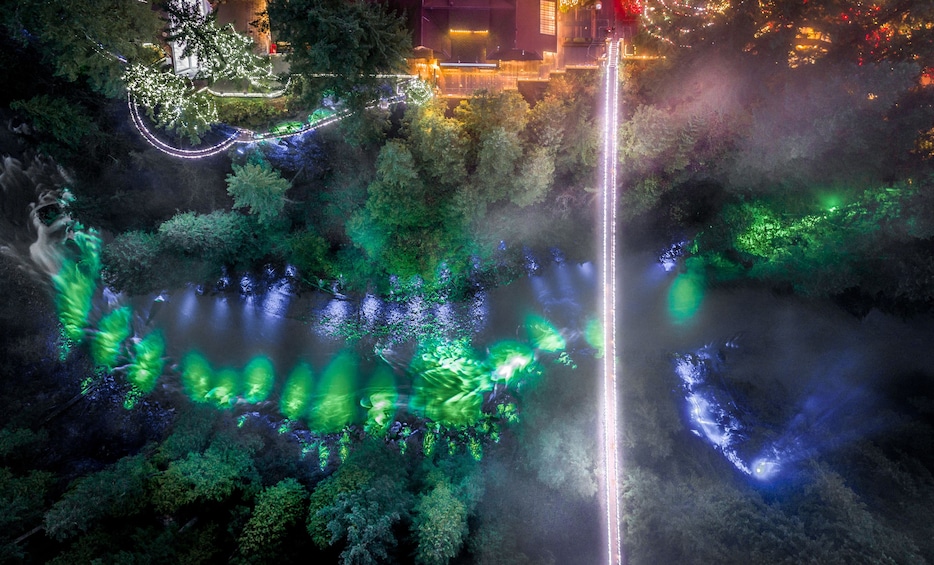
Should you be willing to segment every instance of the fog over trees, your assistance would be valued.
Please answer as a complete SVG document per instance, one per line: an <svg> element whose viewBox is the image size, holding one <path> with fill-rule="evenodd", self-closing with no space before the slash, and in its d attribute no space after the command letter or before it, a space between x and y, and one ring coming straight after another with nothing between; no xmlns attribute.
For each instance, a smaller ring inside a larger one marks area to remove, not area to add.
<svg viewBox="0 0 934 565"><path fill-rule="evenodd" d="M52 284L29 261L29 208L40 190L68 187L71 203L45 207L38 220L48 227L64 215L102 234L101 279L110 291L139 295L215 283L222 274L259 272L270 265L295 267L298 291L352 300L363 295L455 303L528 276L527 257L560 256L565 265L594 261L596 168L599 136L598 70L578 70L554 77L537 97L483 90L454 105L442 99L362 112L299 141L257 144L199 161L176 160L146 145L127 117L125 64L152 64L153 51L143 41L171 30L150 3L111 1L21 2L0 14L0 72L8 79L0 96L2 171L0 364L0 560L5 562L260 563L311 560L339 563L591 563L602 556L597 396L598 346L580 346L565 357L540 351L521 388L490 387L481 421L457 429L421 416L383 424L382 436L358 423L319 435L283 424L274 403L224 410L189 400L179 383L182 360L171 360L169 384L137 397L120 361L89 328L73 328L80 343L67 353ZM713 11L675 11L637 30L634 47L648 58L625 60L619 147L623 264L680 244L673 278L684 276L712 303L700 326L669 324L662 295L644 292L649 277L627 270L623 344L623 536L628 563L925 563L934 561L929 516L934 505L934 390L927 359L934 299L934 4L920 0L729 1ZM379 3L275 0L267 7L282 39L291 43L292 89L275 102L216 102L219 119L259 129L284 120L304 119L324 101L357 110L388 91L380 75L399 72L411 46L400 19ZM755 481L693 433L674 366L677 356L704 346L713 354L704 364L742 421L749 451L780 444L790 456L775 481ZM222 134L207 121L193 130L168 128L160 133L186 144ZM368 353L401 373L433 369L425 359L401 369L389 346ZM441 387L459 390L461 373L434 368ZM92 313L103 325L129 326L117 311ZM182 32L194 45L207 24L195 19ZM360 323L345 332L353 339L368 338ZM584 328L561 328L581 344ZM218 373L236 379L235 370L216 361ZM661 15L668 4L646 2Z"/></svg>

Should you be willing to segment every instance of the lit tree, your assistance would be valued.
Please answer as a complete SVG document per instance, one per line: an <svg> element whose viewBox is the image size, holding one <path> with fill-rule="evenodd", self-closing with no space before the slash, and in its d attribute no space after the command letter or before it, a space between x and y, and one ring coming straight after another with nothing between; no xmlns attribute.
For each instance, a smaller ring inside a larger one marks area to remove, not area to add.
<svg viewBox="0 0 934 565"><path fill-rule="evenodd" d="M169 25L169 38L180 42L184 46L183 55L197 55L199 62L198 77L214 81L227 79L232 80L245 79L255 86L265 86L276 78L267 59L257 56L253 51L255 46L253 40L234 31L231 25L221 28L216 23L216 16L212 13L208 15L202 14L196 4L178 0L173 0L165 7L170 16Z"/></svg>
<svg viewBox="0 0 934 565"><path fill-rule="evenodd" d="M171 72L166 72L144 65L136 64L129 67L124 76L127 90L132 96L135 103L144 107L149 117L160 127L186 137L194 144L198 143L203 136L217 120L217 111L212 99L204 92L192 92L190 81Z"/></svg>

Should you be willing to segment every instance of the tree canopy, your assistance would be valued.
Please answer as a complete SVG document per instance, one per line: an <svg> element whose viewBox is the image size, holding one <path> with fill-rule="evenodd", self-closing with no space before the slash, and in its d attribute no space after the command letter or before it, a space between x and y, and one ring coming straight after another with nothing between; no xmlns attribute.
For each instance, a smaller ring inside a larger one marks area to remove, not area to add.
<svg viewBox="0 0 934 565"><path fill-rule="evenodd" d="M404 59L411 51L411 41L402 19L391 12L385 4L368 2L361 0L271 0L267 7L271 27L280 39L291 44L293 50L288 56L292 72L304 78L303 95L317 104L328 92L339 98L362 104L369 102L378 96L378 87L384 82L376 75L400 73L405 69Z"/></svg>

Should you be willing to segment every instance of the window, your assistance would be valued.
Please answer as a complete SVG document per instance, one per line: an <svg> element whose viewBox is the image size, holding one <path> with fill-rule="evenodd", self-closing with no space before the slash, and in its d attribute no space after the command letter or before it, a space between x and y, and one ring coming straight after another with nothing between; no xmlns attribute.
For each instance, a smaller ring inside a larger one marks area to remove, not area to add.
<svg viewBox="0 0 934 565"><path fill-rule="evenodd" d="M556 2L547 0L540 0L540 34L555 36L556 34Z"/></svg>

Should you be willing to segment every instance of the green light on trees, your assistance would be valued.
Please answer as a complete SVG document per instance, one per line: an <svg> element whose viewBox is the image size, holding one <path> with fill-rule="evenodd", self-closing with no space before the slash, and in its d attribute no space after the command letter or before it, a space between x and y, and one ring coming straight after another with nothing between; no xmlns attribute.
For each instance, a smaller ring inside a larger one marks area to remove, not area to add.
<svg viewBox="0 0 934 565"><path fill-rule="evenodd" d="M250 403L257 403L265 401L271 392L275 381L275 374L272 362L266 356L257 356L247 363L243 371L244 399Z"/></svg>
<svg viewBox="0 0 934 565"><path fill-rule="evenodd" d="M597 351L595 357L599 359L603 357L604 353L604 339L603 324L599 318L594 317L588 320L585 329L584 336L587 343Z"/></svg>
<svg viewBox="0 0 934 565"><path fill-rule="evenodd" d="M108 371L113 369L116 364L121 352L121 347L123 343L132 333L130 322L133 313L129 307L123 307L109 313L102 317L91 342L91 354L96 364L105 367Z"/></svg>
<svg viewBox="0 0 934 565"><path fill-rule="evenodd" d="M207 399L221 408L231 407L236 401L240 387L241 381L239 373L233 369L226 368L216 371L214 375L213 388L207 393Z"/></svg>
<svg viewBox="0 0 934 565"><path fill-rule="evenodd" d="M325 433L331 433L339 431L354 420L355 414L355 400L357 369L357 361L350 352L345 351L338 354L331 362L323 373L319 382L315 396L316 403L311 410L311 426L314 430Z"/></svg>
<svg viewBox="0 0 934 565"><path fill-rule="evenodd" d="M77 247L77 260L65 259L58 273L52 276L52 281L56 291L56 307L66 338L75 342L83 341L85 329L88 325L88 319L92 306L92 300L97 288L101 267L100 257L101 241L94 231L75 231L71 240Z"/></svg>
<svg viewBox="0 0 934 565"><path fill-rule="evenodd" d="M374 373L365 392L364 397L361 401L361 405L367 408L367 413L365 429L370 434L376 436L382 436L386 433L394 418L398 399L398 393L396 387L395 380L389 367L381 364Z"/></svg>
<svg viewBox="0 0 934 565"><path fill-rule="evenodd" d="M157 379L163 374L164 366L165 342L161 333L157 331L149 334L134 344L133 349L133 361L127 369L127 380L143 393L149 393L154 389Z"/></svg>
<svg viewBox="0 0 934 565"><path fill-rule="evenodd" d="M463 340L427 346L423 346L419 353L413 358L411 369L416 376L415 393L412 402L412 409L430 419L445 425L469 425L480 419L484 393L492 389L492 383L488 366L478 361L472 351Z"/></svg>
<svg viewBox="0 0 934 565"><path fill-rule="evenodd" d="M307 363L301 362L293 369L286 381L280 400L280 411L289 419L295 420L305 417L307 414L314 384L312 370Z"/></svg>
<svg viewBox="0 0 934 565"><path fill-rule="evenodd" d="M493 367L492 380L504 383L508 386L514 379L526 373L535 366L534 351L529 345L514 341L503 341L490 346L488 360L489 365Z"/></svg>
<svg viewBox="0 0 934 565"><path fill-rule="evenodd" d="M214 371L206 359L198 352L193 351L186 354L181 363L182 381L184 389L192 400L200 403L207 402L209 394L213 387Z"/></svg>
<svg viewBox="0 0 934 565"><path fill-rule="evenodd" d="M549 352L555 352L562 351L567 346L566 341L557 328L546 319L536 314L531 314L526 317L525 322L526 329L530 339L534 347L542 351Z"/></svg>

